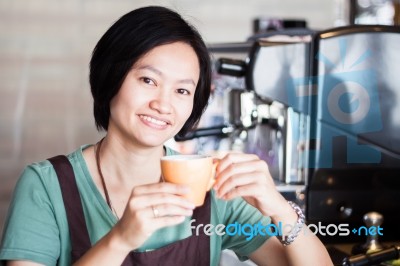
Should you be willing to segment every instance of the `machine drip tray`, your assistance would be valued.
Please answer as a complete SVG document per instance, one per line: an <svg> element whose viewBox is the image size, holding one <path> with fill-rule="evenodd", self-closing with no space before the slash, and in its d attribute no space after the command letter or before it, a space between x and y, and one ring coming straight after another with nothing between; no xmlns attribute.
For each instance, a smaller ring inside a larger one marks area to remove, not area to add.
<svg viewBox="0 0 400 266"><path fill-rule="evenodd" d="M305 185L299 185L291 184L287 184L276 181L275 180L275 185L278 191L282 193L283 192L304 192L306 188Z"/></svg>

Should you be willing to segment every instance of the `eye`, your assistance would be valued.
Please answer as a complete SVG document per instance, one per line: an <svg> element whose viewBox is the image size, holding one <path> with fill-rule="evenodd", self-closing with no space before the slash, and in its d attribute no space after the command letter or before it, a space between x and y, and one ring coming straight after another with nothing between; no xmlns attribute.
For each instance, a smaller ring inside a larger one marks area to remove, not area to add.
<svg viewBox="0 0 400 266"><path fill-rule="evenodd" d="M141 77L140 80L141 80L145 83L151 85L156 85L155 80L154 82L151 78L145 77Z"/></svg>
<svg viewBox="0 0 400 266"><path fill-rule="evenodd" d="M179 94L186 95L190 95L191 94L189 90L181 88L179 89L177 89L177 91Z"/></svg>

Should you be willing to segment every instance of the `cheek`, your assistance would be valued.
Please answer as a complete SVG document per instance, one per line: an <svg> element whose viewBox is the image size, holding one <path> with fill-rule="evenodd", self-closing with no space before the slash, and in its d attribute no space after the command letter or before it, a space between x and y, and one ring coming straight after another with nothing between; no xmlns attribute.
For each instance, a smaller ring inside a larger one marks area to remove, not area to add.
<svg viewBox="0 0 400 266"><path fill-rule="evenodd" d="M134 110L135 105L137 105L136 101L138 100L133 98L128 95L120 94L118 94L111 100L110 105L110 114L113 119L121 120L125 121L125 120L130 118L128 117L132 114L131 110Z"/></svg>
<svg viewBox="0 0 400 266"><path fill-rule="evenodd" d="M113 98L112 103L114 104L114 108L123 109L123 111L136 108L141 105L145 102L147 101L147 95L143 93L136 89L135 90L136 87L132 85L133 86L126 87L122 87L117 95Z"/></svg>
<svg viewBox="0 0 400 266"><path fill-rule="evenodd" d="M187 118L188 120L193 110L194 104L193 106L193 102L190 103L188 103L185 109L185 112L183 112L185 117L185 121L186 123Z"/></svg>
<svg viewBox="0 0 400 266"><path fill-rule="evenodd" d="M110 104L110 118L112 118L117 110L118 106L119 106L118 101L119 103L119 100L117 96L113 96L115 97L111 99Z"/></svg>

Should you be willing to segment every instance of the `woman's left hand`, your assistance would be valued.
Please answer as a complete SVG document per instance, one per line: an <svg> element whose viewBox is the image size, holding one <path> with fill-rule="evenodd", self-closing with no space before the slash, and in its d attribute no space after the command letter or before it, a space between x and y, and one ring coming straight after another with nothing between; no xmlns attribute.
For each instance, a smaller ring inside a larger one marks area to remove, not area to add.
<svg viewBox="0 0 400 266"><path fill-rule="evenodd" d="M264 215L274 216L279 210L281 204L286 204L286 201L280 193L276 190L274 182L270 174L267 163L254 154L234 153L229 153L219 161L216 171L216 181L213 187L214 187L218 197L226 200L230 200L236 197L243 197L244 200L255 207Z"/></svg>

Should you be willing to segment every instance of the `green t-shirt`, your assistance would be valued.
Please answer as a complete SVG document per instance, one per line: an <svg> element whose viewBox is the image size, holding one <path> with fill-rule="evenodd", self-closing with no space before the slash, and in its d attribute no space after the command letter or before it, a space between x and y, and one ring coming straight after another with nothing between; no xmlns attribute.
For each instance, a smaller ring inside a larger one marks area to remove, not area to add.
<svg viewBox="0 0 400 266"><path fill-rule="evenodd" d="M7 216L0 248L0 262L6 260L27 260L48 265L70 265L70 240L67 219L60 188L56 174L51 164L46 160L26 167L16 186ZM101 238L114 226L117 221L92 179L82 153L87 146L85 145L68 156L75 174L90 238L92 245ZM211 224L215 225L220 224L256 224L261 221L263 225L270 223L270 218L262 216L260 212L240 198L230 201L224 201L216 198L212 191L211 204ZM244 235L224 235L212 234L210 238L210 257L211 265L218 265L222 249L231 249L243 260L264 243L268 236L257 235L250 240ZM138 251L143 251L155 249L187 237L191 235L190 222L189 216L184 222L178 225L157 230L142 246ZM167 148L167 156L175 152Z"/></svg>

